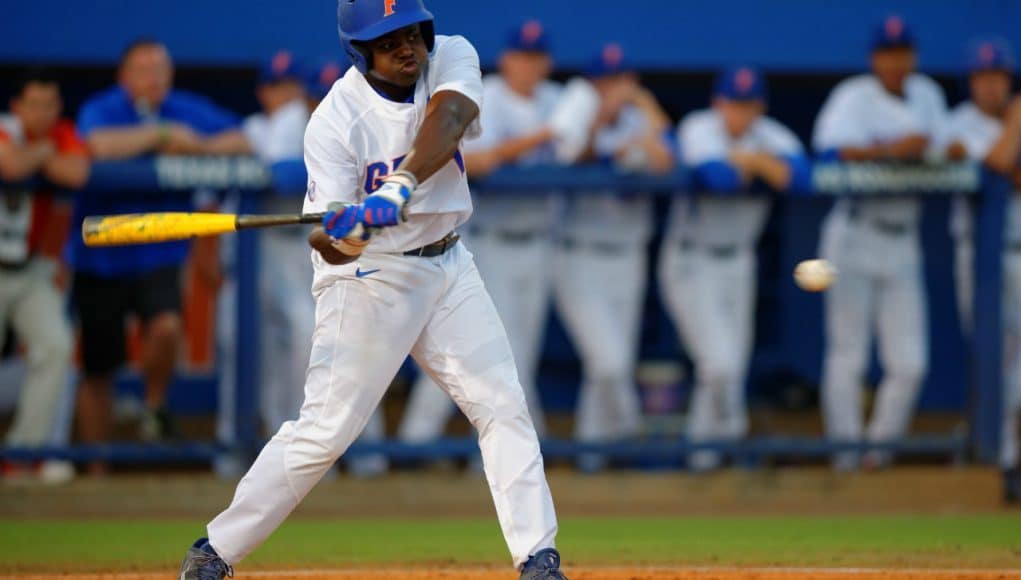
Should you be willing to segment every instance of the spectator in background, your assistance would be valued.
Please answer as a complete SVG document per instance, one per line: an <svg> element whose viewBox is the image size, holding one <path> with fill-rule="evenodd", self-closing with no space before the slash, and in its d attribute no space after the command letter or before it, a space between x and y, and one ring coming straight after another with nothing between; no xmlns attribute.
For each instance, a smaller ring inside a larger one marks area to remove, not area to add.
<svg viewBox="0 0 1021 580"><path fill-rule="evenodd" d="M1004 366L1005 370L1000 466L1002 470L1004 499L1010 504L1021 500L1021 478L1018 471L1018 413L1021 409L1021 197L1021 96L1011 97L1011 84L1015 63L1011 48L1001 38L978 41L970 47L967 70L971 98L954 109L940 134L938 145L950 160L973 160L1013 180L1016 190L1010 201L1006 219L1003 291ZM968 332L972 329L974 263L972 228L973 218L968 199L960 198L955 201L951 225L956 247L957 290L962 321Z"/></svg>
<svg viewBox="0 0 1021 580"><path fill-rule="evenodd" d="M922 257L918 234L921 202L918 198L840 199L823 224L821 254L841 272L826 298L827 350L824 367L822 400L827 434L832 440L849 441L890 442L903 436L908 430L922 380L927 372L928 350L927 309L922 277ZM849 162L868 161L920 162L927 153L932 136L945 119L946 107L943 91L931 78L915 73L916 57L913 35L900 17L891 15L882 22L874 36L871 59L872 72L845 80L833 90L817 118L812 143L819 155ZM878 391L871 422L863 429L862 385L873 335L878 336L880 357L885 375ZM843 452L834 457L837 470L857 469L860 460L855 452ZM865 456L865 468L878 468L890 462L890 453L872 452Z"/></svg>
<svg viewBox="0 0 1021 580"><path fill-rule="evenodd" d="M181 337L180 269L190 249L187 242L107 248L86 248L77 236L70 247L75 280L73 294L81 324L84 374L79 401L80 437L87 442L105 441L109 437L113 374L125 360L125 319L132 314L140 319L143 339L141 370L146 383L146 413L143 423L143 435L152 440L168 435L171 430L164 406L166 391L173 373ZM157 154L220 155L247 153L250 149L235 117L203 97L172 88L173 68L166 46L151 39L133 42L123 54L118 73L118 85L93 97L81 107L78 126L95 159L114 160ZM76 203L75 224L80 224L85 215L190 210L190 200L176 197L160 198L142 195L134 200L80 197ZM217 256L196 256L215 264Z"/></svg>
<svg viewBox="0 0 1021 580"><path fill-rule="evenodd" d="M349 67L348 63L343 64L330 60L310 70L306 75L305 82L308 109L311 113L316 109L332 88L333 84L340 78Z"/></svg>
<svg viewBox="0 0 1021 580"><path fill-rule="evenodd" d="M48 444L67 383L71 361L72 335L65 311L64 297L58 283L60 252L68 234L70 212L67 204L44 189L31 191L12 184L0 197L0 342L9 323L26 349L28 371L13 423L6 437L6 444L13 447L38 447ZM0 177L7 182L19 182L37 176L58 187L76 189L84 185L90 172L87 151L70 121L61 119L62 103L58 80L43 71L31 71L22 78L10 103L10 114L0 115ZM64 461L48 461L30 466L4 462L3 478L37 478L46 483L64 482L73 477L73 466Z"/></svg>
<svg viewBox="0 0 1021 580"><path fill-rule="evenodd" d="M715 81L711 108L689 113L677 127L682 161L691 169L693 194L674 201L666 233L659 271L664 301L695 364L695 385L688 413L687 434L691 442L739 440L748 433L745 384L753 346L757 273L756 245L767 220L771 202L763 192L751 193L753 189L789 190L797 175L807 175L808 164L801 143L789 129L766 115L767 89L763 75L751 67L740 67L721 72ZM688 458L689 469L701 472L719 467L719 453L701 450ZM700 196L699 191L715 192Z"/></svg>
<svg viewBox="0 0 1021 580"><path fill-rule="evenodd" d="M553 286L557 309L581 358L583 374L575 425L575 438L585 442L604 442L638 436L641 430L641 404L635 383L641 315L647 281L647 246L653 230L652 197L627 195L635 192L598 191L581 192L569 199L561 226L559 244L554 257ZM604 163L629 172L667 173L675 166L669 135L670 121L650 91L641 86L637 75L624 65L622 49L611 43L597 53L587 75L598 97L599 107L586 132L589 139L582 161ZM578 465L584 471L597 471L606 465L604 456L584 455Z"/></svg>
<svg viewBox="0 0 1021 580"><path fill-rule="evenodd" d="M548 307L550 272L546 264L551 252L551 227L557 216L557 204L554 195L532 192L512 193L504 192L491 196L476 191L472 221L466 240L507 332L532 419L539 434L544 434L543 414L535 385L539 354ZM560 94L560 86L548 80L552 67L549 39L540 21L529 21L512 31L499 61L499 73L484 77L484 103L480 115L482 137L464 144L468 175L475 178L482 177L504 165L527 166L553 162L551 116ZM415 385L398 434L401 439L414 442L434 439L442 434L453 407L449 398L433 381L423 374Z"/></svg>

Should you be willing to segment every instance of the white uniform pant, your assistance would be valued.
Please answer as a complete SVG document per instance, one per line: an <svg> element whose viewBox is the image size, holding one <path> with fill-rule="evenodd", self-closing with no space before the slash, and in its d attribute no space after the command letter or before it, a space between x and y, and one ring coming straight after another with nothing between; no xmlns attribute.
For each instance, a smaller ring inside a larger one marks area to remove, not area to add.
<svg viewBox="0 0 1021 580"><path fill-rule="evenodd" d="M734 440L744 437L749 429L745 395L745 382L753 344L756 285L756 261L755 248L750 246L702 247L668 239L661 252L660 271L661 292L666 306L693 361L695 369L695 384L689 408L687 435L691 441ZM696 469L712 469L720 463L719 453L703 451L689 457L689 466Z"/></svg>
<svg viewBox="0 0 1021 580"><path fill-rule="evenodd" d="M822 399L827 436L833 440L883 442L898 440L907 433L928 361L927 305L922 276L922 260L916 228L910 227L904 232L881 231L876 225L851 220L847 215L834 212L824 222L822 237L822 256L833 264L839 273L835 283L827 292L825 304L827 351L825 356ZM866 429L863 419L862 385L869 360L873 332L877 337L884 377L878 391L871 420ZM835 468L854 469L859 457L852 451L835 456ZM872 455L879 464L889 461L889 453L877 453Z"/></svg>
<svg viewBox="0 0 1021 580"><path fill-rule="evenodd" d="M553 247L545 235L529 234L525 240L506 239L494 234L480 234L466 238L488 292L504 325L535 427L540 436L545 433L545 420L535 382L545 323L547 318L550 281L548 262ZM399 440L410 442L421 442L434 440L442 436L453 409L450 400L426 373L422 373L414 385L398 433Z"/></svg>
<svg viewBox="0 0 1021 580"><path fill-rule="evenodd" d="M486 474L504 536L516 566L521 566L534 551L553 546L557 523L537 438L526 405L504 329L467 250L460 243L440 257L422 258L380 254L366 255L346 269L347 275L321 288L317 294L316 324L303 404L298 420L286 422L263 450L239 484L231 506L207 525L208 537L216 552L230 564L238 563L274 531L360 433L408 353L450 395L477 430ZM360 279L354 275L357 268L379 271Z"/></svg>
<svg viewBox="0 0 1021 580"><path fill-rule="evenodd" d="M1021 251L1010 250L1004 252L1002 303L1003 337L1003 415L1001 425L1001 444L999 462L1002 469L1018 468L1019 453L1018 436L1018 415L1021 410ZM971 239L962 238L957 240L955 245L956 259L955 263L958 301L962 323L967 333L972 333L974 328L973 311L974 287L974 249Z"/></svg>
<svg viewBox="0 0 1021 580"><path fill-rule="evenodd" d="M261 331L258 358L252 353L251 363L260 366L259 410L266 432L274 432L286 421L296 418L303 401L305 379L315 321L315 302L309 291L313 277L310 249L304 234L298 230L268 229L260 233L259 302ZM218 435L221 441L228 442L233 439L236 374L237 289L235 279L228 277L218 295L218 328L220 383L220 411L218 415ZM377 413L368 424L362 439L374 441L384 439L385 429L382 415ZM386 461L384 457L362 456L359 461L372 463L370 470L386 469Z"/></svg>
<svg viewBox="0 0 1021 580"><path fill-rule="evenodd" d="M619 244L608 250L580 243L557 248L554 261L553 286L557 309L581 358L583 375L575 424L575 437L582 441L605 441L637 436L641 428L641 405L634 379L637 359L642 307L646 287L647 259L644 244Z"/></svg>
<svg viewBox="0 0 1021 580"><path fill-rule="evenodd" d="M65 392L71 363L72 335L65 308L64 300L54 284L55 262L41 258L33 258L23 269L0 270L0 349L3 349L3 334L9 323L26 349L27 371L12 425L6 436L6 443L11 446L38 447L48 443L54 430Z"/></svg>

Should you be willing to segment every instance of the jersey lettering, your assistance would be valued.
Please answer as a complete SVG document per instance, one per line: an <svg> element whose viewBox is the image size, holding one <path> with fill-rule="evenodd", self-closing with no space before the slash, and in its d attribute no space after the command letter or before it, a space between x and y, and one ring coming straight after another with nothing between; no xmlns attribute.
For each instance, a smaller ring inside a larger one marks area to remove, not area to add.
<svg viewBox="0 0 1021 580"><path fill-rule="evenodd" d="M382 186L383 182L393 169L399 167L406 157L406 154L393 159L389 166L384 162L375 162L367 166L365 175L366 175L364 186L366 193L372 194ZM453 160L457 165L461 174L465 174L465 165L462 154L458 148L453 156Z"/></svg>

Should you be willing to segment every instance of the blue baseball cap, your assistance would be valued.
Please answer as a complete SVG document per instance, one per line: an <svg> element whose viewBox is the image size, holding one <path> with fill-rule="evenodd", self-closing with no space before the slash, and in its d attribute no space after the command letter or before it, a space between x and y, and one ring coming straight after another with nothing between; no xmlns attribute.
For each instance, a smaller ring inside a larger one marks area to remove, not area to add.
<svg viewBox="0 0 1021 580"><path fill-rule="evenodd" d="M326 97L333 85L346 71L350 66L349 62L327 61L315 67L308 70L305 76L306 91L309 96L316 99L322 99Z"/></svg>
<svg viewBox="0 0 1021 580"><path fill-rule="evenodd" d="M531 52L550 53L550 48L549 37L541 22L537 20L529 20L510 31L505 48L506 51L525 52Z"/></svg>
<svg viewBox="0 0 1021 580"><path fill-rule="evenodd" d="M714 86L714 95L737 101L765 101L767 97L767 88L765 79L761 72L752 67L742 66L725 70L717 76Z"/></svg>
<svg viewBox="0 0 1021 580"><path fill-rule="evenodd" d="M914 36L902 17L898 15L889 15L879 24L875 31L872 43L872 51L902 48L907 48L912 49L915 45L915 40Z"/></svg>
<svg viewBox="0 0 1021 580"><path fill-rule="evenodd" d="M619 44L611 43L604 46L593 58L588 68L587 73L589 77L596 78L618 74L629 71L625 67L625 63L622 49Z"/></svg>
<svg viewBox="0 0 1021 580"><path fill-rule="evenodd" d="M301 82L303 79L302 70L298 62L289 51L284 50L280 50L273 55L260 69L259 84L272 84L289 80Z"/></svg>
<svg viewBox="0 0 1021 580"><path fill-rule="evenodd" d="M969 74L984 71L1003 71L1011 74L1015 67L1015 60L1010 45L1003 38L987 38L973 42L968 48L967 70Z"/></svg>

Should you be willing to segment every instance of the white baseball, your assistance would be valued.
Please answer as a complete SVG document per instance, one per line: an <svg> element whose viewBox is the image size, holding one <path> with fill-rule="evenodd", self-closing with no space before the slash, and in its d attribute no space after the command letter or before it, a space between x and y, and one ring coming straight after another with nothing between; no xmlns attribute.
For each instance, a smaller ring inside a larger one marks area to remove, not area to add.
<svg viewBox="0 0 1021 580"><path fill-rule="evenodd" d="M820 292L829 288L837 277L837 269L825 259L812 259L800 262L796 267L794 271L794 279L798 286L804 290L811 292Z"/></svg>

